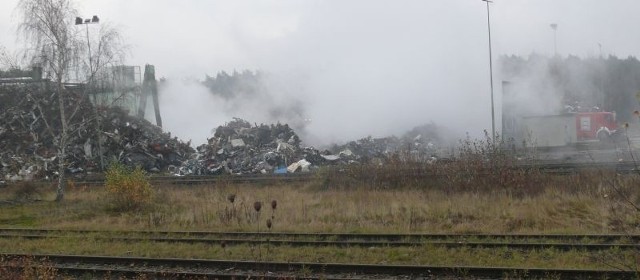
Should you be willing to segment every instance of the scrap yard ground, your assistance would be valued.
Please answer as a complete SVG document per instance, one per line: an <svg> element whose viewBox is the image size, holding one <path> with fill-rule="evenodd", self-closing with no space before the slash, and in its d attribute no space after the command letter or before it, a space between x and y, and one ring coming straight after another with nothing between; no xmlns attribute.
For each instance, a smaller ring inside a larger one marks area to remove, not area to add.
<svg viewBox="0 0 640 280"><path fill-rule="evenodd" d="M392 6L384 1L188 1L183 6L170 1L5 0L0 20L0 280L151 279L399 279L640 279L640 68L638 36L628 36L640 4L613 4L603 1L503 1L402 1Z"/></svg>
<svg viewBox="0 0 640 280"><path fill-rule="evenodd" d="M272 232L329 233L449 233L582 234L619 234L630 237L637 232L638 213L632 206L640 194L635 186L640 178L633 174L620 175L593 170L559 175L516 170L500 174L468 173L461 179L452 174L443 181L425 176L419 179L396 181L390 175L401 171L353 168L340 173L320 172L308 182L299 182L248 184L219 181L214 184L184 186L155 183L152 203L134 211L120 211L113 208L104 188L70 184L65 202L51 202L55 195L53 187L24 184L5 187L0 194L0 226L15 228L38 228L75 229L107 231L116 236L115 230L128 231L176 231L263 232L253 239L261 240L263 244L186 243L151 240L104 240L96 233L85 234L81 237L54 237L36 238L1 236L0 243L2 253L94 255L260 261L428 265L488 266L593 269L625 268L636 263L637 249L606 248L601 250L542 248L481 247L477 248L462 246L453 248L436 244L390 247L287 245L268 244ZM261 202L260 211L256 211L255 202ZM376 181L361 179L365 174ZM464 180L475 182L471 188ZM603 241L580 241L594 244ZM623 238L615 242L628 243Z"/></svg>
<svg viewBox="0 0 640 280"><path fill-rule="evenodd" d="M237 118L217 128L212 138L195 149L143 120L136 119L117 107L103 111L104 145L92 145L94 126L83 127L71 136L65 162L68 178L63 200L55 202L60 163L54 142L46 141L49 130L42 119L55 119L56 111L34 111L27 99L38 95L21 86L15 91L0 91L0 99L7 100L0 123L0 163L0 279L56 279L84 275L83 269L90 269L88 278L98 277L100 273L152 277L150 273L165 273L167 257L184 264L173 268L174 272L226 273L233 268L234 274L225 278L263 276L277 265L258 262L280 262L286 271L278 271L273 277L353 278L353 273L370 277L371 271L380 271L378 278L442 276L437 271L463 278L489 274L491 279L508 277L504 273L514 273L521 279L536 268L539 275L613 277L611 269L630 275L636 270L638 251L637 242L640 194L637 188L640 178L631 143L605 152L590 149L563 156L562 161L546 158L541 151L503 149L490 140L462 140L457 150L438 158L442 149L436 124L419 126L400 137L365 138L322 150L303 146L295 131L286 124L255 124ZM396 234L395 240L362 240L362 236L337 237L344 233ZM440 240L411 239L415 233L452 235ZM229 261L201 271L196 259ZM547 234L617 234L613 237L592 236L552 238ZM192 238L204 231L225 235L205 240ZM543 234L511 237L459 235L468 234ZM271 234L279 232L311 234L302 239ZM123 259L97 259L105 257L166 258L162 260ZM100 173L101 153L109 161L107 170ZM389 265L437 266L398 269ZM256 266L247 268L235 261L256 262ZM257 232L237 240L237 233ZM561 269L598 270L577 273ZM353 267L331 267L327 264L340 264ZM292 270L292 262L305 262ZM350 273L346 276L330 274L342 271ZM206 274L207 278L220 278L219 274ZM578 169L564 164L568 162L577 163ZM328 233L322 240L314 233ZM592 162L597 157L609 162ZM130 271L132 267L149 271ZM358 268L363 263L374 267ZM36 231L17 233L19 229Z"/></svg>

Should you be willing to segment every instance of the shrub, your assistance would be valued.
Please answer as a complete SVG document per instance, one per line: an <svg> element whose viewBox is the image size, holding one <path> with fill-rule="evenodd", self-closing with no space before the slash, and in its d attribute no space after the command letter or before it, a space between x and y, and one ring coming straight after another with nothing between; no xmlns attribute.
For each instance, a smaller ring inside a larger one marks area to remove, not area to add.
<svg viewBox="0 0 640 280"><path fill-rule="evenodd" d="M362 186L375 189L415 188L420 189L440 189L450 192L464 191L473 192L483 192L504 191L519 197L541 194L543 190L542 185L545 179L551 177L542 173L534 161L520 161L513 152L503 148L504 142L499 138L493 141L489 133L485 131L485 139L472 140L469 136L466 140L461 140L455 158L434 161L412 157L409 151L398 151L379 162L366 162L362 164L353 164L336 168L324 168L317 173L314 185L321 189L334 188L348 188Z"/></svg>
<svg viewBox="0 0 640 280"><path fill-rule="evenodd" d="M119 163L115 163L110 165L105 174L105 184L106 190L113 207L118 210L123 211L139 210L151 203L153 195L153 191L145 172L139 167L132 169L125 166Z"/></svg>
<svg viewBox="0 0 640 280"><path fill-rule="evenodd" d="M41 196L41 191L35 183L29 181L25 181L17 184L15 188L14 195L14 199L18 201L32 201L39 200Z"/></svg>

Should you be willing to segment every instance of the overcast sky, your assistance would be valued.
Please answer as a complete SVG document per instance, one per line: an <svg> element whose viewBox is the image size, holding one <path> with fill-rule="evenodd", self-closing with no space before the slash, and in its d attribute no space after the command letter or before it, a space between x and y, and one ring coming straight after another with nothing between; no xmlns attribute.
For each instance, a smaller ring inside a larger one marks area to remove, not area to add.
<svg viewBox="0 0 640 280"><path fill-rule="evenodd" d="M118 25L131 47L128 65L155 64L157 76L173 80L196 79L225 70L259 69L273 74L287 93L305 101L307 115L311 121L308 132L319 142L399 133L413 126L432 121L462 133L467 131L476 136L491 127L486 12L485 2L478 0L222 0L190 0L178 1L156 0L88 0L78 2L81 17L99 15L102 21ZM640 49L640 36L636 29L640 24L640 2L633 0L495 0L491 7L491 22L494 57L505 54L528 55L533 52L552 55L554 47L554 34L549 25L557 22L557 47L559 55L597 56L600 52L621 57L638 56ZM211 129L232 117L219 114L207 121L207 104L196 104L198 91L187 88L163 107L166 127L180 136L202 142ZM16 48L13 8L17 0L4 0L0 13L0 44L11 50ZM499 107L500 77L496 74L496 100ZM195 134L194 122L206 128Z"/></svg>

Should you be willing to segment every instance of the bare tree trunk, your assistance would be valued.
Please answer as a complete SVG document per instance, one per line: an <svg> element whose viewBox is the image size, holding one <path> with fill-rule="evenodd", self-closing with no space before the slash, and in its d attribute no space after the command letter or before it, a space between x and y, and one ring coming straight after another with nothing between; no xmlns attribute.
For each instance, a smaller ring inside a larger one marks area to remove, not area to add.
<svg viewBox="0 0 640 280"><path fill-rule="evenodd" d="M66 143L68 135L68 132L65 105L65 98L64 90L61 77L59 77L57 81L58 100L60 113L61 123L62 130L60 134L58 152L58 171L59 175L55 201L59 202L63 200L65 191L65 182L66 160Z"/></svg>
<svg viewBox="0 0 640 280"><path fill-rule="evenodd" d="M62 201L64 197L65 191L65 177L66 165L65 163L66 159L65 157L66 149L64 145L66 145L66 143L62 144L63 141L61 141L62 146L60 147L58 157L59 155L59 163L58 170L59 174L57 187L56 192L56 196L55 201L58 202Z"/></svg>

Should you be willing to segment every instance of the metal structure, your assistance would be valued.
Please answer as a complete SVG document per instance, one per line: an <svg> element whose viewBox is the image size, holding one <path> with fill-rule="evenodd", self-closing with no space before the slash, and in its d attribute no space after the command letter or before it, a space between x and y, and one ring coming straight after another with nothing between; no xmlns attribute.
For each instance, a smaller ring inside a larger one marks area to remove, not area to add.
<svg viewBox="0 0 640 280"><path fill-rule="evenodd" d="M103 275L124 275L128 277L139 277L143 275L153 278L187 279L191 278L224 279L258 278L265 279L299 278L310 279L345 279L344 276L334 277L341 274L358 275L391 278L401 275L423 278L459 278L457 276L466 278L501 279L508 275L525 275L529 278L542 279L547 279L551 277L561 279L636 279L637 272L633 270L608 269L610 270L562 269L527 267L452 266L444 266L368 264L312 262L278 262L272 261L266 262L255 260L250 261L171 258L124 257L85 255L36 254L15 254L3 253L0 257L7 259L23 259L30 257L37 259L46 259L51 266L64 273L84 276L88 274L92 276ZM304 271L304 276L291 275L296 271ZM310 273L318 274L309 277Z"/></svg>
<svg viewBox="0 0 640 280"><path fill-rule="evenodd" d="M97 24L99 23L99 19L97 15L95 15L90 19L84 19L84 20L80 17L76 17L75 21L75 25L85 25L86 29L86 33L88 49L89 64L90 70L90 75L89 81L90 81L93 75L92 58L91 53L91 49L88 24Z"/></svg>
<svg viewBox="0 0 640 280"><path fill-rule="evenodd" d="M491 34L490 15L490 8L489 3L493 2L489 0L480 0L486 2L487 12L488 37L489 57L490 78L491 100L491 110L492 132L492 138L495 145L496 135L495 120L494 97L493 75L492 58Z"/></svg>
<svg viewBox="0 0 640 280"><path fill-rule="evenodd" d="M523 141L527 142L527 146L544 147L561 147L577 143L578 139L578 131L576 127L576 116L572 114L561 114L557 115L535 116L525 116L520 119L521 127L524 134L521 136Z"/></svg>
<svg viewBox="0 0 640 280"><path fill-rule="evenodd" d="M157 82L155 78L155 69L153 65L146 64L145 69L144 78L142 86L142 90L139 102L138 113L138 118L144 118L145 114L148 95L152 95L155 114L156 124L157 126L162 127L162 122L160 112L158 95L157 86Z"/></svg>
<svg viewBox="0 0 640 280"><path fill-rule="evenodd" d="M92 60L90 39L89 32L88 24L98 24L99 20L98 16L94 15L91 19L86 19L84 20L80 17L76 17L75 21L75 25L85 25L86 29L86 34L88 50L89 68L89 75L86 88L88 92L92 90L92 83L95 73L93 69ZM101 136L101 117L95 106L95 115L97 119L96 136L96 140L98 144L98 149L100 162L100 166L101 170L105 170L105 160L104 160Z"/></svg>
<svg viewBox="0 0 640 280"><path fill-rule="evenodd" d="M95 82L94 83L96 90L94 98L95 105L99 107L111 107L116 106L128 112L136 112L141 89L142 82L141 79L141 71L139 66L118 65L107 68L97 73Z"/></svg>
<svg viewBox="0 0 640 280"><path fill-rule="evenodd" d="M45 81L42 77L43 71L41 67L34 66L31 70L19 70L15 69L11 71L4 72L0 71L0 85L22 84L35 83L39 83Z"/></svg>
<svg viewBox="0 0 640 280"><path fill-rule="evenodd" d="M130 114L141 118L145 117L148 96L152 95L156 124L157 126L162 127L162 122L159 105L159 100L154 65L145 65L144 75L141 79L141 68L138 66L133 66L121 65L110 67L101 72L97 73L95 81L96 87L95 98L94 98L97 107L111 107L116 106L126 111Z"/></svg>

